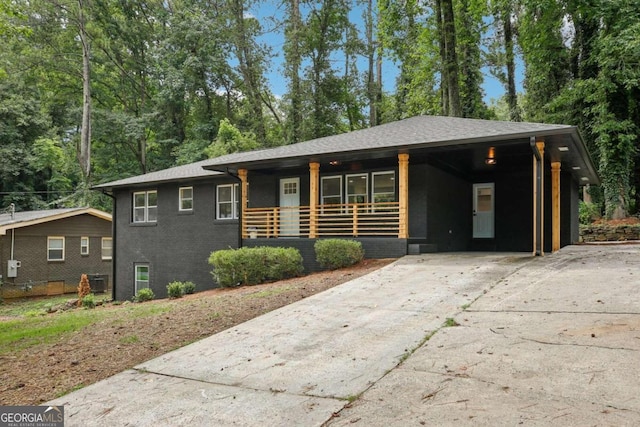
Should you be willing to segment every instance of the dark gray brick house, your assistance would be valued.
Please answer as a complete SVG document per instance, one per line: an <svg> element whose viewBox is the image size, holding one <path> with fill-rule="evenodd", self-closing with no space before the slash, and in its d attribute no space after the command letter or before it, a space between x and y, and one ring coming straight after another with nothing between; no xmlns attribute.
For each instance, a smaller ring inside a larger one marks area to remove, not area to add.
<svg viewBox="0 0 640 427"><path fill-rule="evenodd" d="M264 245L298 247L302 252L307 270L316 269L313 251L315 239L329 237L360 239L368 257L396 257L411 253L435 251L520 251L540 255L578 241L578 206L580 185L599 183L599 178L577 130L574 126L508 122L429 116L420 116L357 131L269 149L238 153L100 185L95 188L113 195L115 200L114 219L116 299L130 298L140 287L151 286L158 297L166 295L166 283L175 280L194 280L200 290L214 286L207 261L211 250Z"/></svg>
<svg viewBox="0 0 640 427"><path fill-rule="evenodd" d="M55 295L64 293L75 292L82 274L87 274L92 282L93 292L104 292L109 290L112 268L112 229L111 214L89 208L71 208L20 212L8 212L0 214L0 295L4 298L44 295Z"/></svg>

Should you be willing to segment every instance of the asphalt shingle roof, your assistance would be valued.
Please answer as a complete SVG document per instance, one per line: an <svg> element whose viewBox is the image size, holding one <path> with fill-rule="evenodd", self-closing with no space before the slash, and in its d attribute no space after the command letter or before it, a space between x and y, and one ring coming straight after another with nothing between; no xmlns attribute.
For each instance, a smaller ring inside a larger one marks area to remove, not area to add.
<svg viewBox="0 0 640 427"><path fill-rule="evenodd" d="M160 182L206 177L220 175L220 172L203 169L203 167L212 163L216 159L208 159L202 161L148 173L94 186L94 188L108 188Z"/></svg>
<svg viewBox="0 0 640 427"><path fill-rule="evenodd" d="M232 154L172 168L98 185L93 188L112 188L207 177L221 174L227 167L234 169L239 165L243 165L289 159L303 158L308 159L314 156L319 156L381 150L422 148L488 142L507 141L532 137L566 136L577 142L588 157L575 126L535 123L498 121L439 116L418 116L351 132L273 148ZM593 170L590 159L585 160Z"/></svg>
<svg viewBox="0 0 640 427"><path fill-rule="evenodd" d="M554 125L535 123L497 121L437 116L417 116L411 118L343 134L325 137L295 144L263 150L230 154L213 159L207 166L216 166L295 157L391 148L436 145L448 145L492 139L501 140L544 135L575 132L575 127L566 125Z"/></svg>

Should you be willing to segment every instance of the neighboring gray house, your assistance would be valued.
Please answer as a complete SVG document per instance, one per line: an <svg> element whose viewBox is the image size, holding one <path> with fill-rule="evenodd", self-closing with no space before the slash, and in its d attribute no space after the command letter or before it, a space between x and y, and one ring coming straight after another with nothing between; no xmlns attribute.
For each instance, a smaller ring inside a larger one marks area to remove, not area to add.
<svg viewBox="0 0 640 427"><path fill-rule="evenodd" d="M211 250L262 245L299 247L308 270L316 269L313 251L315 239L327 237L353 238L362 241L368 257L394 257L427 251L518 251L542 254L578 241L578 197L580 184L599 184L598 176L577 130L574 126L508 122L429 116L419 116L358 131L265 150L234 154L104 184L95 187L114 196L116 299L130 298L140 287L151 286L158 296L166 295L165 285L172 280L196 281L200 290L214 286L207 261Z"/></svg>
<svg viewBox="0 0 640 427"><path fill-rule="evenodd" d="M82 274L88 274L93 283L93 291L103 292L109 289L112 266L112 223L110 214L92 208L69 208L34 211L0 213L0 295L4 298L44 295L57 295L65 293L75 292Z"/></svg>

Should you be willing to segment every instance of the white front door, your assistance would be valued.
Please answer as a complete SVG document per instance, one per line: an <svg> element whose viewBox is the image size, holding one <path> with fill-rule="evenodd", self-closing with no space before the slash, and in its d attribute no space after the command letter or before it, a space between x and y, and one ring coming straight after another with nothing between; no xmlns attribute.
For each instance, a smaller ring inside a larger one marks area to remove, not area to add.
<svg viewBox="0 0 640 427"><path fill-rule="evenodd" d="M473 238L494 238L494 183L484 183L482 184L473 184Z"/></svg>
<svg viewBox="0 0 640 427"><path fill-rule="evenodd" d="M285 237L298 237L300 233L300 178L287 178L280 180L280 236Z"/></svg>

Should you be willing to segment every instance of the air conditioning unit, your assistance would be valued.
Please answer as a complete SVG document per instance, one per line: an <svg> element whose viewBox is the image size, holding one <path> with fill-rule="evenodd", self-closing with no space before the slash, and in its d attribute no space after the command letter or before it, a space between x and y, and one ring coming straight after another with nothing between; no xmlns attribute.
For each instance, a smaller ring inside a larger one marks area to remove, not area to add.
<svg viewBox="0 0 640 427"><path fill-rule="evenodd" d="M18 269L21 265L21 262L16 260L8 260L7 271L7 277L9 278L13 278L17 277L18 273Z"/></svg>

